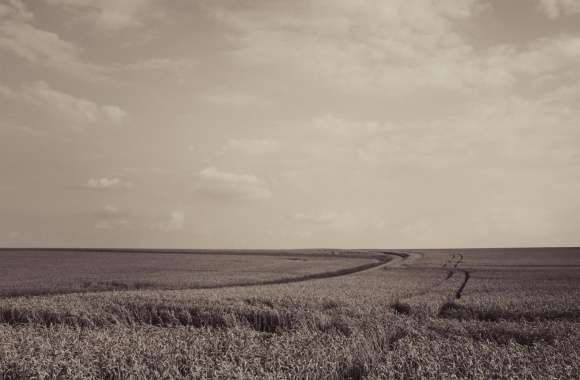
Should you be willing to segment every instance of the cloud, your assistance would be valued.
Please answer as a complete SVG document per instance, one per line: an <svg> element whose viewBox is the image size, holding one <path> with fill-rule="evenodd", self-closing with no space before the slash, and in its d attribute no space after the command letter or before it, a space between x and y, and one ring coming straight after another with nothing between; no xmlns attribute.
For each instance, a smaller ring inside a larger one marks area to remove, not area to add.
<svg viewBox="0 0 580 380"><path fill-rule="evenodd" d="M0 132L6 133L5 132L23 136L32 137L40 137L46 135L46 131L31 127L26 124L14 123L8 123L0 120ZM2 88L0 85L0 93L2 92Z"/></svg>
<svg viewBox="0 0 580 380"><path fill-rule="evenodd" d="M205 100L210 103L216 105L221 106L238 108L249 107L263 107L271 103L265 99L259 97L248 93L238 92L222 92L218 93L209 94L204 96Z"/></svg>
<svg viewBox="0 0 580 380"><path fill-rule="evenodd" d="M94 25L100 29L107 30L118 30L122 29L142 26L145 18L149 15L150 8L153 2L152 0L125 0L121 1L115 0L45 0L48 4L58 6L67 10L75 12L80 19L88 20Z"/></svg>
<svg viewBox="0 0 580 380"><path fill-rule="evenodd" d="M101 106L101 110L103 113L109 120L109 121L115 125L122 125L127 116L127 112L117 106L111 105Z"/></svg>
<svg viewBox="0 0 580 380"><path fill-rule="evenodd" d="M21 237L21 233L18 231L11 231L8 235L8 239L11 240L16 240L20 238Z"/></svg>
<svg viewBox="0 0 580 380"><path fill-rule="evenodd" d="M578 132L574 126L580 116L580 112L569 107L570 99L580 99L580 87L570 86L563 91L559 89L536 100L513 96L507 98L479 99L456 110L455 114L435 120L417 121L408 120L395 123L388 121L351 119L330 113L321 115L303 123L303 128L310 130L305 140L294 142L302 160L293 165L294 169L324 168L328 171L339 171L346 168L364 170L372 167L397 170L414 168L424 170L470 167L479 170L500 166L509 171L517 167L551 167L555 169L579 164L576 145L580 143Z"/></svg>
<svg viewBox="0 0 580 380"><path fill-rule="evenodd" d="M305 228L305 236L312 236L324 230L326 230L340 233L343 237L347 235L358 234L366 232L385 232L386 222L381 218L367 213L355 212L352 210L344 211L321 211L319 212L313 211L298 213L294 214L293 219Z"/></svg>
<svg viewBox="0 0 580 380"><path fill-rule="evenodd" d="M97 190L127 189L133 188L132 182L122 180L118 178L114 177L103 177L101 178L92 178L87 181L85 185L86 188Z"/></svg>
<svg viewBox="0 0 580 380"><path fill-rule="evenodd" d="M8 0L4 3L0 4L0 20L7 20L11 19L24 20L30 20L34 18L34 15L28 11L24 3L20 0Z"/></svg>
<svg viewBox="0 0 580 380"><path fill-rule="evenodd" d="M308 224L321 225L329 225L341 219L342 215L341 216L339 213L331 212L313 213L298 213L294 215L294 219L299 222Z"/></svg>
<svg viewBox="0 0 580 380"><path fill-rule="evenodd" d="M274 153L279 150L279 144L277 141L269 139L229 139L220 150L218 154L225 154L229 152L240 153L247 155L264 155Z"/></svg>
<svg viewBox="0 0 580 380"><path fill-rule="evenodd" d="M407 0L385 1L338 1L309 3L297 1L290 6L278 1L242 9L225 8L217 12L217 18L237 32L230 38L236 43L230 55L245 65L256 66L268 71L277 70L285 76L319 82L346 91L378 92L394 96L412 94L423 90L446 91L466 93L483 93L509 88L518 84L520 80L566 68L571 69L578 64L578 37L566 35L534 41L516 48L511 45L492 45L488 47L477 47L467 34L461 33L462 23L473 22L485 7L480 1L441 1L417 0L410 6ZM544 0L560 13L573 13L580 2L576 0Z"/></svg>
<svg viewBox="0 0 580 380"><path fill-rule="evenodd" d="M135 219L129 211L114 205L108 204L96 213L98 220L95 224L95 229L106 230L132 230L143 227L143 224L136 223ZM186 217L184 211L174 210L167 214L153 219L153 222L149 222L149 229L153 230L168 231L178 231L184 229Z"/></svg>
<svg viewBox="0 0 580 380"><path fill-rule="evenodd" d="M544 12L548 17L552 19L556 19L562 16L575 14L580 13L580 0L539 0L539 6L540 10Z"/></svg>
<svg viewBox="0 0 580 380"><path fill-rule="evenodd" d="M28 24L11 21L4 21L0 27L0 46L13 52L13 53L31 63L41 63L52 66L56 66L60 64L78 64L77 60L78 50L75 46L61 39L57 34L38 29Z"/></svg>
<svg viewBox="0 0 580 380"><path fill-rule="evenodd" d="M118 206L107 204L95 214L99 219L95 224L94 228L101 230L131 230L135 229L135 225L131 220L131 216L129 212L118 207Z"/></svg>
<svg viewBox="0 0 580 380"><path fill-rule="evenodd" d="M214 167L209 167L199 172L197 176L197 182L195 188L197 192L218 198L222 198L236 200L253 200L270 198L273 194L265 183L253 174L237 174L220 171Z"/></svg>
<svg viewBox="0 0 580 380"><path fill-rule="evenodd" d="M487 67L492 67L498 71L502 71L513 80L517 79L516 76L523 78L536 78L537 76L557 73L563 70L574 70L577 65L580 64L580 37L576 36L560 36L552 38L534 41L523 48L517 48L510 46L497 46L490 50L484 57Z"/></svg>
<svg viewBox="0 0 580 380"><path fill-rule="evenodd" d="M417 0L410 7L406 0L384 2L348 1L315 2L297 1L290 5L280 1L274 1L244 8L225 8L216 13L218 19L237 32L230 38L238 44L231 54L245 64L267 67L278 67L285 71L285 75L303 75L333 83L345 89L379 87L399 92L421 87L461 88L475 84L488 86L503 80L494 72L476 62L469 62L472 57L472 49L468 42L457 32L456 23L468 19L479 12L480 7L477 1L439 1Z"/></svg>
<svg viewBox="0 0 580 380"><path fill-rule="evenodd" d="M190 58L182 58L167 57L163 58L152 58L140 60L131 63L114 65L110 69L110 71L122 75L122 79L129 82L134 81L141 82L144 75L151 80L159 80L166 84L168 79L172 79L180 85L186 84L194 73L194 69L198 66L198 60Z"/></svg>
<svg viewBox="0 0 580 380"><path fill-rule="evenodd" d="M107 204L97 213L99 216L106 217L117 217L115 218L123 217L127 217L129 216L129 212L115 205Z"/></svg>
<svg viewBox="0 0 580 380"><path fill-rule="evenodd" d="M135 228L131 221L127 219L106 219L104 220L100 220L95 223L95 228L99 230L132 230Z"/></svg>
<svg viewBox="0 0 580 380"><path fill-rule="evenodd" d="M115 215L119 214L120 211L118 207L110 205L106 205L104 208L104 210L106 214Z"/></svg>
<svg viewBox="0 0 580 380"><path fill-rule="evenodd" d="M376 121L355 121L344 119L330 113L327 113L316 117L312 120L305 124L308 129L313 129L332 135L350 138L360 136L373 136L387 131L393 127L387 122L380 123Z"/></svg>
<svg viewBox="0 0 580 380"><path fill-rule="evenodd" d="M127 112L116 106L110 105L100 106L92 101L59 91L53 88L46 82L39 81L25 84L17 92L5 86L0 86L0 94L13 99L27 102L34 105L59 118L63 118L73 124L73 127L77 128L98 122L104 122L116 125L121 125L127 116Z"/></svg>
<svg viewBox="0 0 580 380"><path fill-rule="evenodd" d="M45 82L34 82L23 86L21 90L22 97L32 103L51 112L61 115L77 123L92 123L96 121L98 117L99 109L98 105L91 101L58 91L52 88Z"/></svg>
<svg viewBox="0 0 580 380"><path fill-rule="evenodd" d="M122 66L123 69L131 71L172 71L178 73L183 73L196 67L196 62L190 59L172 58L152 58L150 59L144 60L128 64Z"/></svg>
<svg viewBox="0 0 580 380"><path fill-rule="evenodd" d="M165 219L153 224L152 228L161 230L166 231L174 231L183 230L185 223L185 216L184 212L180 211L172 211Z"/></svg>
<svg viewBox="0 0 580 380"><path fill-rule="evenodd" d="M83 62L80 56L80 49L73 44L60 38L58 34L37 28L30 23L34 18L32 13L28 11L23 2L12 0L0 6L0 49L9 51L29 63L48 67L69 74L93 80L102 78L100 70L97 66Z"/></svg>

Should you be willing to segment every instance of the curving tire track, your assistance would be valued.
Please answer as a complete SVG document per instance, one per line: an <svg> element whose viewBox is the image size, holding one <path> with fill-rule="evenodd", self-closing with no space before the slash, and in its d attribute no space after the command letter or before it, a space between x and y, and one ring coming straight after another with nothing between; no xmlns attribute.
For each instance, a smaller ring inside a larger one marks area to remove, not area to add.
<svg viewBox="0 0 580 380"><path fill-rule="evenodd" d="M463 261L463 254L459 253L455 254L456 260L454 264L454 268L457 268L459 264Z"/></svg>
<svg viewBox="0 0 580 380"><path fill-rule="evenodd" d="M334 271L314 273L297 277L283 278L271 280L245 282L203 286L172 288L158 288L154 289L148 288L114 289L109 289L86 291L61 291L57 292L28 295L1 296L0 299L4 298L27 297L39 297L56 296L66 294L91 294L100 293L123 292L143 290L187 290L218 289L242 287L263 286L304 282L345 276L363 273L388 267L392 267L397 268L403 266L408 259L420 257L420 255L386 251L358 251L366 253L377 253L385 256L368 257L369 260L374 260L375 262L342 269ZM281 258L296 257L304 257L304 255L289 254L291 255L277 255ZM353 253L349 253L346 257L358 257ZM270 256L270 254L260 254L257 256ZM235 255L229 253L226 255Z"/></svg>
<svg viewBox="0 0 580 380"><path fill-rule="evenodd" d="M336 271L315 273L297 277L284 278L272 280L234 283L219 285L200 286L177 288L160 288L155 290L187 290L210 289L218 289L242 287L263 286L286 284L304 282L359 274L382 269L391 268L398 268L405 269L423 256L423 254L415 252L411 252L367 250L357 252L370 253L375 253L383 255L368 259L376 261L370 263L342 269ZM136 288L132 289L108 289L88 291L65 291L50 293L29 295L24 297L39 297L54 296L66 294L88 294L101 293L122 292L144 290L152 290L149 288ZM451 269L447 273L444 279L434 284L426 290L413 294L407 295L404 299L408 299L416 296L425 295L453 277L455 271ZM298 254L291 254L289 255L279 255L280 258L295 257L302 257L306 255ZM357 257L355 253L347 253L347 257ZM0 298L12 298L15 296L4 296ZM227 253L227 255L236 255L233 253ZM269 254L258 254L261 255L271 255ZM314 256L323 256L314 254Z"/></svg>
<svg viewBox="0 0 580 380"><path fill-rule="evenodd" d="M458 269L458 267L463 261L464 257L462 253L451 253L446 260L441 266L442 269L448 269L445 278L435 283L427 289L408 295L405 297L398 300L393 304L391 305L392 309L399 313L407 314L411 314L411 307L405 302L407 302L416 297L420 297L431 293L451 279L457 273L461 273L465 276L458 289L453 294L454 299L460 299L467 284L470 278L470 272L462 269Z"/></svg>
<svg viewBox="0 0 580 380"><path fill-rule="evenodd" d="M471 273L468 271L460 271L465 274L463 275L465 276L463 281L461 285L458 289L455 294L455 298L459 300L462 296L462 294L470 278Z"/></svg>
<svg viewBox="0 0 580 380"><path fill-rule="evenodd" d="M399 267L405 262L408 257L398 253L386 252L380 252L393 257L389 259L374 258L377 262L339 270L331 272L322 272L293 278L272 280L250 283L234 284L220 285L204 287L197 287L191 289L214 289L240 287L262 286L269 285L303 282L315 280L332 278L369 272L387 267Z"/></svg>

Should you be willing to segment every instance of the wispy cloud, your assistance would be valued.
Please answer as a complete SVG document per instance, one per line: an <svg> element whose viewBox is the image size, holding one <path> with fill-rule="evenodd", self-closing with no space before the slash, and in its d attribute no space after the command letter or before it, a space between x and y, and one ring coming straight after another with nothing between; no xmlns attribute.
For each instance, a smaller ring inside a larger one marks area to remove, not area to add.
<svg viewBox="0 0 580 380"><path fill-rule="evenodd" d="M125 0L121 1L113 0L45 0L48 4L60 7L73 12L81 20L87 20L97 27L104 30L118 30L126 28L137 27L142 26L145 18L149 15L150 8L154 1L152 0Z"/></svg>
<svg viewBox="0 0 580 380"><path fill-rule="evenodd" d="M229 139L219 151L218 154L239 153L246 155L265 155L277 152L280 148L278 141L271 139Z"/></svg>
<svg viewBox="0 0 580 380"><path fill-rule="evenodd" d="M127 219L106 219L104 220L100 220L95 223L95 229L100 230L132 230L136 228L131 221Z"/></svg>
<svg viewBox="0 0 580 380"><path fill-rule="evenodd" d="M411 8L406 1L374 2L346 2L338 1L309 4L299 2L286 5L280 2L274 2L240 10L224 9L217 14L219 19L240 33L233 38L239 46L232 54L246 64L285 67L295 73L323 79L347 89L378 85L398 91L420 87L431 86L448 88L463 87L478 77L485 76L487 82L499 80L492 71L469 62L472 57L469 45L455 30L453 21L469 19L479 11L476 1L455 2L445 1L418 1Z"/></svg>
<svg viewBox="0 0 580 380"><path fill-rule="evenodd" d="M91 178L85 183L85 187L90 189L97 190L104 190L125 189L129 189L133 187L133 182L127 181L114 177L102 177L100 178Z"/></svg>
<svg viewBox="0 0 580 380"><path fill-rule="evenodd" d="M242 92L230 91L225 92L217 92L208 94L204 96L204 99L211 104L219 106L239 108L250 107L263 107L269 105L269 101L256 95Z"/></svg>
<svg viewBox="0 0 580 380"><path fill-rule="evenodd" d="M233 11L227 8L217 14L220 20L239 32L233 39L237 44L231 55L244 64L271 69L276 68L297 77L324 80L326 84L347 91L385 91L399 96L423 89L483 93L490 90L508 88L517 84L522 75L536 75L561 69L578 63L577 38L569 35L547 38L517 47L502 44L479 50L473 46L472 41L458 31L457 23L475 19L486 7L479 1L452 2L448 1L416 1L412 7L405 1L350 3L338 1L334 2L318 2L306 8L301 1L286 7L279 2ZM577 12L580 8L578 0L541 0L550 17Z"/></svg>
<svg viewBox="0 0 580 380"><path fill-rule="evenodd" d="M178 231L183 229L185 224L185 213L182 211L176 210L178 211L171 211L168 216L165 217L161 220L155 223L150 226L154 229L165 231Z"/></svg>
<svg viewBox="0 0 580 380"><path fill-rule="evenodd" d="M539 0L539 7L549 18L556 19L562 16L570 15L580 13L580 0Z"/></svg>
<svg viewBox="0 0 580 380"><path fill-rule="evenodd" d="M101 107L101 111L112 124L117 125L122 125L129 114L124 110L117 106L111 105L106 105Z"/></svg>
<svg viewBox="0 0 580 380"><path fill-rule="evenodd" d="M238 174L221 171L214 167L209 167L198 172L195 190L198 192L212 197L236 200L254 200L271 198L272 194L265 182L261 180L253 174Z"/></svg>
<svg viewBox="0 0 580 380"><path fill-rule="evenodd" d="M108 204L96 212L97 221L95 223L94 228L98 230L132 230L136 228L130 212L115 205Z"/></svg>
<svg viewBox="0 0 580 380"><path fill-rule="evenodd" d="M32 12L28 11L24 3L14 0L1 5L0 10L0 49L11 52L16 56L31 64L50 68L66 74L91 80L98 80L104 78L98 66L85 62L81 57L81 49L70 42L63 39L56 33L41 29L33 25L34 16Z"/></svg>
<svg viewBox="0 0 580 380"><path fill-rule="evenodd" d="M90 100L72 95L55 89L45 82L39 81L23 84L19 90L13 90L5 86L0 86L0 94L18 101L23 101L33 105L42 110L59 118L66 120L71 128L81 129L87 125L99 122L117 125L121 125L127 116L127 112L117 106L111 105L100 105Z"/></svg>

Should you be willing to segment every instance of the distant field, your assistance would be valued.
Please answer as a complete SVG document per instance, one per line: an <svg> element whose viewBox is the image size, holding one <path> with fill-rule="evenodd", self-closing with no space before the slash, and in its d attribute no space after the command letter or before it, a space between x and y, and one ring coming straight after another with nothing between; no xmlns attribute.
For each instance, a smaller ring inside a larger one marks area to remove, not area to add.
<svg viewBox="0 0 580 380"><path fill-rule="evenodd" d="M126 273L127 277L136 282L156 265L171 274L178 266L195 265L216 276L209 284L224 285L264 270L266 279L291 275L299 282L279 282L256 286L166 290L159 288L22 297L0 297L0 378L156 378L207 379L220 378L401 379L418 378L463 379L500 378L543 379L580 378L580 266L580 249L549 249L541 250L464 250L402 251L385 264L372 259L384 253L364 251L318 252L287 253L247 256L211 254L194 256L161 254L146 260L146 254L111 254L92 271L102 277L109 263L127 262L128 257L138 257L141 264L135 267L115 264L128 270L143 267L142 274ZM18 286L16 274L11 274L13 288ZM219 263L230 263L234 268L222 268ZM327 276L308 276L326 271ZM63 277L73 278L73 273L62 273ZM81 278L91 271L83 269ZM51 273L59 274L57 265ZM177 260L171 266L166 260Z"/></svg>
<svg viewBox="0 0 580 380"><path fill-rule="evenodd" d="M212 287L239 284L248 284L295 279L316 274L341 271L356 267L377 264L374 258L387 259L383 254L362 253L355 257L341 252L306 251L270 252L232 251L224 252L200 251L155 251L143 252L137 251L43 250L0 250L0 296L31 295L112 290L145 289L171 289Z"/></svg>
<svg viewBox="0 0 580 380"><path fill-rule="evenodd" d="M511 248L509 249L482 249L422 250L423 256L418 263L435 265L446 259L450 254L459 253L463 256L462 266L486 266L505 267L514 266L518 267L529 266L563 266L567 267L574 266L580 266L580 248Z"/></svg>

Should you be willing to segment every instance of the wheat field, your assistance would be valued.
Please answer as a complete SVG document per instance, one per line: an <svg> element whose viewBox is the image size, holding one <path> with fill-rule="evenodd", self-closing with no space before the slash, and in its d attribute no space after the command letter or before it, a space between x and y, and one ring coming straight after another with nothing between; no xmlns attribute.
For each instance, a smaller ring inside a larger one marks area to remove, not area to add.
<svg viewBox="0 0 580 380"><path fill-rule="evenodd" d="M214 268L213 278L196 289L198 272L191 273L190 287L167 288L168 281L152 282L146 289L92 289L70 292L70 287L54 287L55 282L48 282L51 294L2 296L0 302L0 378L76 379L81 378L125 379L130 378L201 379L223 378L394 379L423 378L580 378L580 267L573 263L580 258L580 250L532 251L511 252L502 256L466 250L441 252L428 250L421 252L356 251L295 253L281 251L265 255L248 252L206 255L182 254L175 260L190 260L191 267ZM242 280L262 271L268 282L260 284L230 285L234 273L227 267L236 264ZM175 258L164 253L149 253L170 261ZM303 260L288 266L288 257ZM17 276L13 274L10 284L15 288ZM289 282L288 274L302 276ZM74 276L62 273L66 283ZM571 264L563 265L561 256ZM302 270L293 265L302 262ZM331 275L319 277L325 271Z"/></svg>

